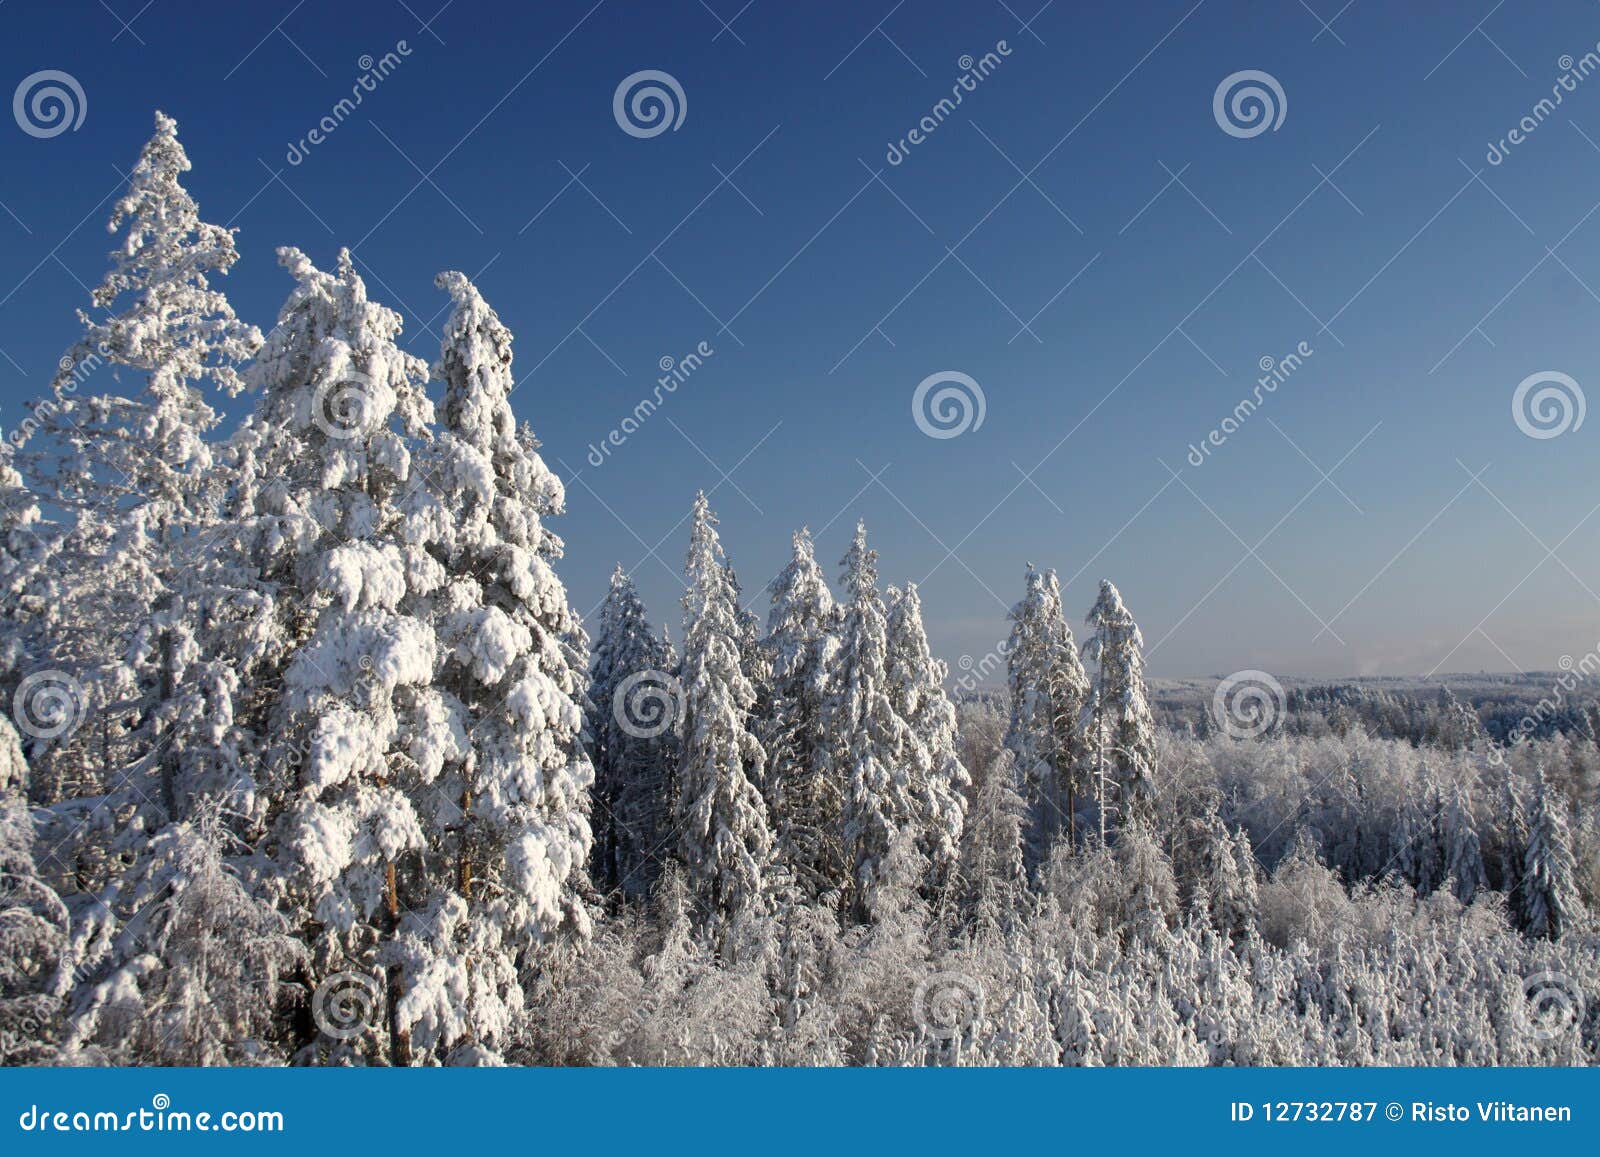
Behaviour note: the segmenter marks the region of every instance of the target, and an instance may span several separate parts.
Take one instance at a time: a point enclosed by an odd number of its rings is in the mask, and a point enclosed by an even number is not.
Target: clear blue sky
[[[104,270],[104,217],[159,108],[176,117],[195,167],[189,183],[208,219],[237,225],[242,259],[226,286],[239,312],[267,328],[290,285],[272,251],[293,243],[330,265],[339,245],[352,246],[374,296],[403,311],[408,349],[431,358],[444,302],[430,280],[443,267],[466,270],[517,335],[518,405],[569,485],[564,579],[588,612],[617,560],[633,570],[654,617],[676,624],[686,516],[695,489],[711,490],[730,556],[751,593],[784,563],[791,529],[810,522],[830,571],[864,516],[888,581],[920,581],[936,650],[954,663],[994,647],[1028,560],[1060,570],[1075,617],[1110,576],[1143,626],[1158,676],[1263,668],[1286,675],[1550,668],[1600,639],[1597,455],[1600,416],[1553,439],[1527,438],[1512,419],[1511,394],[1527,375],[1553,370],[1600,390],[1600,74],[1585,80],[1496,166],[1485,155],[1600,38],[1596,3],[1393,5],[1362,1],[1083,4],[1037,0],[780,4],[774,0],[578,0],[522,5],[414,0],[352,4],[9,1],[0,7],[0,88],[53,68],[78,80],[88,108],[80,128],[43,139],[0,122],[0,425],[15,427],[76,331],[72,313]],[[987,401],[983,426],[947,440],[925,437],[911,417],[912,391],[939,370],[970,374]],[[680,127],[646,139],[622,132],[612,112],[618,82],[644,68],[669,72],[687,97]],[[1223,77],[1253,68],[1276,78],[1288,105],[1278,128],[1242,139],[1218,127],[1212,97]],[[653,388],[659,363],[705,341],[716,353],[598,469],[585,457]],[[1253,387],[1260,362],[1304,343],[1315,353],[1198,468],[1187,457]],[[884,154],[1000,40],[1011,52],[900,165]],[[400,40],[410,54],[297,166],[285,154]]]

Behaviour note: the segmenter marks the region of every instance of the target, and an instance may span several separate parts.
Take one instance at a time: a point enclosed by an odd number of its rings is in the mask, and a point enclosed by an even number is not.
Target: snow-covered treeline
[[[432,365],[399,350],[400,315],[373,301],[347,253],[327,272],[293,248],[278,253],[293,285],[270,333],[238,319],[217,283],[238,258],[230,231],[205,223],[179,179],[190,167],[171,120],[161,115],[110,223],[119,243],[74,347],[21,435],[0,453],[0,792],[0,1060],[60,1064],[1593,1064],[1600,1049],[1600,749],[1584,734],[1495,743],[1469,706],[1452,700],[1423,745],[1343,724],[1338,735],[1202,733],[1159,727],[1149,699],[1139,628],[1115,586],[1103,582],[1076,638],[1055,572],[1027,567],[1007,646],[1007,696],[952,701],[913,584],[884,586],[862,525],[831,578],[803,529],[785,568],[764,591],[742,592],[703,494],[692,509],[677,646],[619,567],[590,638],[558,579],[563,488],[512,411],[512,336],[465,276],[439,275],[453,310]],[[223,432],[211,392],[251,395],[250,415]]]

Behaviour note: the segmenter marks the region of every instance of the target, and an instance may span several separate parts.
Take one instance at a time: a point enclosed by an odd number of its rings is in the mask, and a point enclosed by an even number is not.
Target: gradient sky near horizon
[[[69,73],[84,93],[82,125],[49,137],[0,119],[0,425],[13,430],[44,387],[106,262],[105,219],[159,107],[176,118],[194,166],[187,183],[208,219],[237,227],[242,260],[224,284],[239,312],[267,329],[290,286],[273,250],[295,244],[325,266],[349,245],[374,297],[403,312],[406,348],[432,360],[446,303],[431,281],[441,268],[466,270],[517,336],[515,404],[568,486],[563,578],[590,619],[616,561],[632,570],[654,618],[677,625],[689,502],[710,491],[728,553],[750,597],[786,562],[791,530],[809,523],[829,573],[864,517],[886,582],[919,582],[935,650],[960,671],[996,647],[1028,561],[1060,571],[1075,619],[1109,576],[1143,627],[1153,675],[1200,675],[1249,668],[1321,676],[1547,668],[1600,640],[1600,418],[1531,438],[1513,413],[1513,393],[1531,374],[1567,374],[1580,392],[1600,387],[1600,74],[1573,81],[1558,107],[1534,110],[1600,41],[1600,5],[1584,0],[1517,6],[1195,0],[1078,4],[1029,0],[783,4],[773,0],[577,0],[513,6],[418,0],[346,4],[11,1],[0,6],[0,87],[9,92],[43,69]],[[983,392],[983,422],[952,438],[927,437],[912,415],[917,384],[942,371],[968,375]],[[647,138],[625,132],[612,110],[618,84],[641,69],[669,73],[685,96],[679,127]],[[1250,137],[1226,132],[1213,111],[1218,84],[1246,69],[1270,74],[1284,93],[1281,124]],[[704,343],[715,353],[597,467],[590,454],[654,388],[661,364]],[[1253,390],[1262,364],[1304,344],[1312,354],[1206,457],[1191,453]],[[899,164],[886,155],[1000,41],[1009,52]],[[289,156],[377,59],[406,43],[398,64],[322,142]],[[1538,126],[1490,162],[1490,148],[1530,115]]]

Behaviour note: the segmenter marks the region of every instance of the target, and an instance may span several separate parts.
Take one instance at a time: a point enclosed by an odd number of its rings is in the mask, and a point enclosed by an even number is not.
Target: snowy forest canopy
[[[371,300],[347,253],[329,273],[292,248],[278,253],[294,284],[269,334],[238,318],[215,283],[238,259],[231,231],[205,222],[179,179],[190,168],[171,119],[160,116],[109,224],[119,243],[48,394],[0,456],[0,807],[0,1059],[16,1064],[1421,1064],[1593,1064],[1600,1049],[1600,760],[1590,708],[1523,728],[1447,693],[1420,701],[1316,688],[1243,704],[1233,727],[1201,707],[1152,702],[1137,624],[1112,583],[1102,583],[1077,640],[1054,571],[1027,567],[1004,653],[1006,692],[955,697],[929,645],[915,585],[884,586],[861,526],[832,585],[806,530],[794,534],[792,561],[765,591],[742,592],[703,494],[692,508],[679,646],[648,614],[620,566],[595,625],[580,622],[557,575],[563,490],[512,410],[512,336],[466,276],[439,275],[453,310],[432,366],[399,349],[400,315]],[[253,396],[251,414],[225,435],[211,393]]]

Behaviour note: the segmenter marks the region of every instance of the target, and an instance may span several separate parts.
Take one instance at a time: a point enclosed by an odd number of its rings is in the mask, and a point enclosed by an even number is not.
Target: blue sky
[[[48,138],[0,123],[0,424],[12,429],[44,385],[105,262],[104,217],[159,108],[176,117],[195,167],[188,183],[209,219],[237,226],[242,259],[226,286],[239,312],[266,328],[289,287],[273,249],[293,243],[324,265],[349,244],[373,294],[405,314],[407,348],[431,358],[444,304],[431,279],[443,267],[466,270],[517,335],[518,405],[569,485],[564,576],[582,611],[594,607],[615,561],[632,569],[654,617],[676,624],[686,515],[695,489],[711,490],[730,557],[752,595],[784,563],[791,530],[809,522],[830,568],[865,517],[887,581],[919,581],[936,650],[955,665],[994,648],[1029,561],[1059,569],[1075,616],[1110,576],[1144,628],[1154,674],[1341,674],[1551,668],[1600,639],[1595,419],[1552,438],[1529,438],[1513,419],[1512,393],[1530,375],[1555,371],[1592,390],[1600,380],[1600,74],[1581,81],[1496,165],[1485,156],[1600,39],[1600,6],[1578,0],[1516,6],[1287,3],[1046,4],[1036,0],[784,4],[734,0],[473,5],[464,0],[210,7],[169,0],[34,4],[0,6],[0,80],[9,91],[42,69],[70,73],[85,94],[82,125]],[[984,393],[984,423],[953,438],[926,437],[911,414],[917,384],[945,371],[970,375]],[[625,133],[612,113],[618,83],[647,68],[671,74],[685,95],[682,124],[650,138]],[[1277,128],[1244,138],[1222,130],[1212,108],[1219,83],[1244,69],[1272,75],[1287,105]],[[654,388],[661,358],[681,358],[704,341],[715,353],[597,468],[585,458]],[[1304,342],[1312,354],[1198,467],[1188,457],[1255,386],[1261,358],[1281,359]],[[885,155],[999,41],[1009,52],[899,165]],[[401,40],[399,64],[297,165],[285,156]]]

